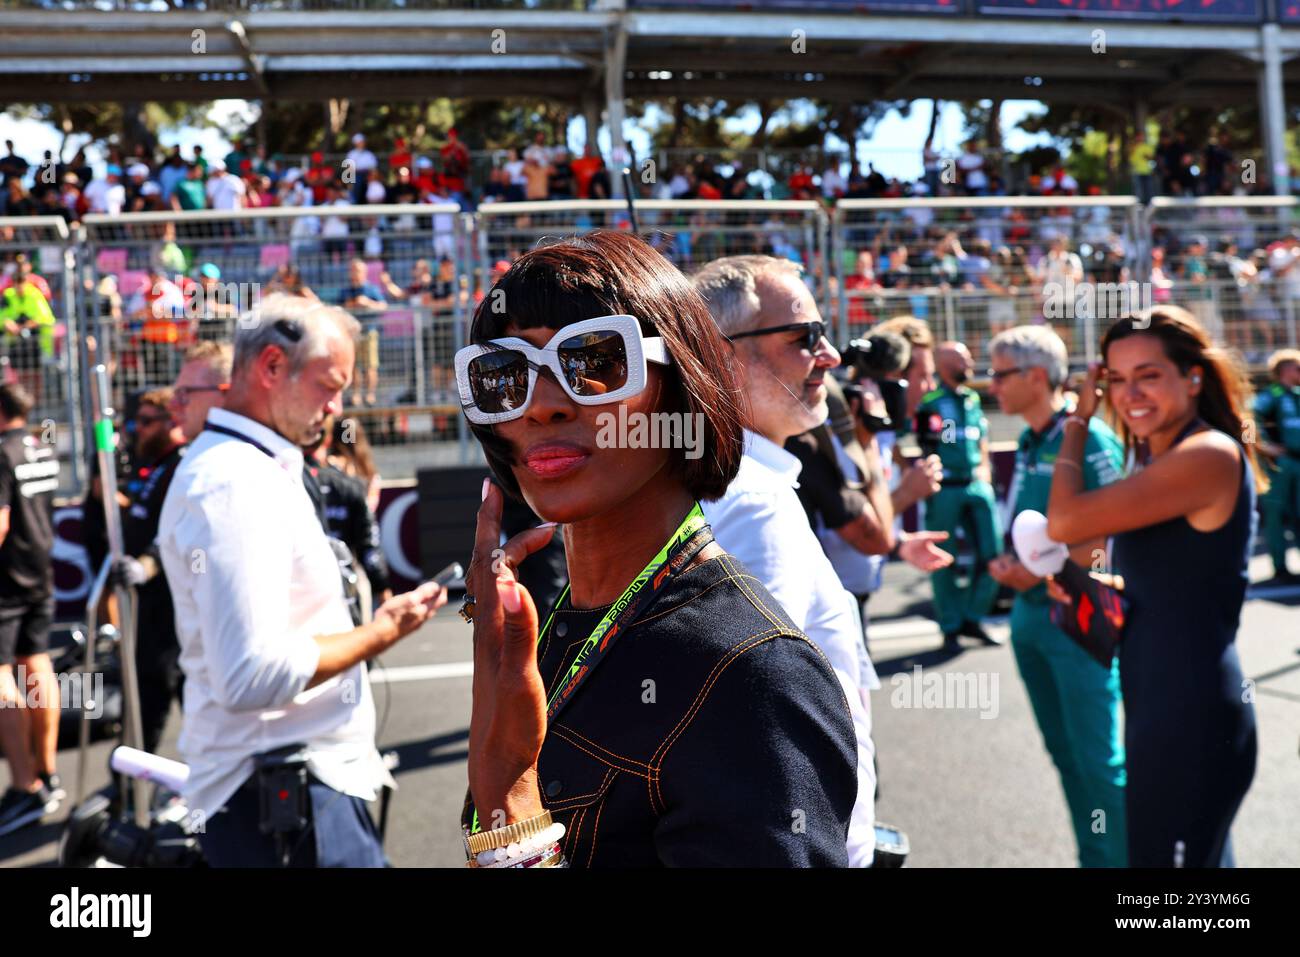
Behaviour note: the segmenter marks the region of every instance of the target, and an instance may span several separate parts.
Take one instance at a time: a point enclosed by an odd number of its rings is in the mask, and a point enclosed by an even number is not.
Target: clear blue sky
[[[918,101],[906,120],[894,111],[877,124],[871,137],[859,144],[859,157],[864,163],[869,160],[886,176],[913,179],[921,175],[921,151],[930,116],[930,101]],[[218,122],[218,128],[195,129],[188,126],[161,131],[160,139],[166,147],[181,143],[186,148],[198,143],[209,156],[222,156],[231,148],[223,130],[231,127],[226,118],[249,113],[248,104],[239,100],[222,100],[214,105],[212,115]],[[19,153],[35,165],[45,149],[58,150],[62,135],[50,125],[28,121],[17,121],[0,112],[0,139],[13,139]],[[1004,102],[1002,121],[1005,147],[1017,152],[1037,143],[1051,142],[1047,136],[1030,136],[1013,128],[1025,115],[1042,109],[1042,103],[1030,100]],[[944,103],[936,136],[936,144],[942,153],[956,153],[963,142],[961,111],[955,103]],[[625,134],[634,145],[638,155],[645,156],[649,144],[649,134],[629,122]],[[756,111],[751,110],[733,119],[737,127],[752,131],[759,123]],[[569,146],[576,150],[582,147],[583,122],[575,119],[569,130]],[[95,164],[103,159],[92,150],[87,153]],[[607,137],[602,136],[602,148],[608,149]]]

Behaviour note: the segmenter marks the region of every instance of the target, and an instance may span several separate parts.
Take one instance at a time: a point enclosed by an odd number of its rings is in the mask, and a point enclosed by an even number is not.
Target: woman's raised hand
[[[550,542],[556,526],[547,525],[521,532],[500,547],[500,527],[504,493],[488,479],[478,516],[474,550],[466,578],[468,590],[474,599],[474,665],[468,767],[470,789],[481,825],[487,830],[537,815],[543,810],[535,769],[546,730],[545,689],[537,663],[538,614],[529,592],[516,580],[516,568],[526,557]]]

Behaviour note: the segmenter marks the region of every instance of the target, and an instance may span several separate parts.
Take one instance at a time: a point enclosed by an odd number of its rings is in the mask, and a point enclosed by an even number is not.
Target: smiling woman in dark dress
[[[1224,867],[1234,865],[1228,830],[1252,780],[1256,761],[1256,721],[1235,645],[1254,528],[1257,471],[1244,410],[1248,409],[1248,383],[1239,365],[1216,346],[1187,310],[1168,305],[1113,325],[1100,344],[1105,370],[1093,367],[1069,424],[1057,459],[1048,510],[1049,534],[1055,541],[1078,541],[1112,535],[1112,565],[1124,581],[1129,606],[1119,656],[1125,719],[1127,825],[1130,867]],[[1106,382],[1108,401],[1118,417],[1119,430],[1134,453],[1136,469],[1125,480],[1083,493],[1080,461],[1088,420],[1098,405],[1098,382]]]
[[[475,648],[465,843],[473,866],[843,866],[848,818],[856,795],[854,737],[846,701],[826,660],[747,570],[713,543],[697,502],[719,498],[740,467],[742,436],[736,386],[717,327],[683,275],[644,242],[625,233],[599,231],[533,250],[516,261],[485,298],[473,321],[469,346],[457,355],[457,380],[466,414],[488,457],[495,481],[486,484],[468,580]],[[562,525],[570,583],[548,615],[516,581],[515,566],[557,534],[554,525],[522,532],[498,549],[503,495],[521,496],[542,519]],[[680,448],[649,447],[628,435],[611,444],[601,426],[654,413],[702,415],[703,443]]]

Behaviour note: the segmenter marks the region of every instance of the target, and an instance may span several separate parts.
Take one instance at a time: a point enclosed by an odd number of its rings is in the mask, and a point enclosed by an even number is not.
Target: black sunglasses
[[[998,382],[1007,377],[1025,371],[1020,367],[1013,367],[1011,368],[1002,370],[988,369],[988,376],[993,380]]]
[[[797,331],[804,333],[802,344],[809,352],[814,352],[825,334],[826,326],[822,320],[809,322],[797,323],[749,331],[736,334],[727,337],[728,341],[734,341],[742,338]]]

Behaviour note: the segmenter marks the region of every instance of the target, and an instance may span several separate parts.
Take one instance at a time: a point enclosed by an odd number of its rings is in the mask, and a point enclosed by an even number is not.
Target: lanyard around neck
[[[618,634],[630,627],[639,614],[643,614],[663,592],[663,586],[686,567],[698,552],[714,540],[700,505],[697,501],[671,537],[608,610],[579,649],[564,676],[557,683],[546,705],[548,728],[612,647]],[[570,587],[566,584],[539,633],[538,646],[549,630],[557,610],[567,597]],[[476,833],[481,829],[476,807],[471,818],[470,833]]]
[[[662,592],[663,586],[714,538],[697,501],[671,537],[612,605],[582,644],[566,672],[552,692],[547,705],[548,724],[552,723],[577,689],[604,658],[619,633],[629,628],[638,615],[646,610]],[[538,636],[539,645],[551,626],[556,610],[569,594],[567,583]]]
[[[249,444],[274,460],[277,456],[269,448],[256,440],[234,429],[207,421],[204,427],[205,429],[229,436]]]

